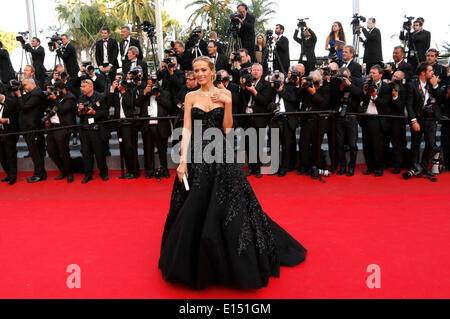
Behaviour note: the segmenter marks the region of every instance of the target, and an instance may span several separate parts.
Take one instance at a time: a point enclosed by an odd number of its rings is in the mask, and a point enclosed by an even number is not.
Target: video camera
[[[409,16],[411,17],[409,17],[405,15],[404,18],[408,20],[403,23],[403,29],[406,31],[410,31],[412,26],[412,21],[416,18]]]
[[[240,73],[240,77],[245,80],[245,83],[246,87],[252,87],[254,79],[251,73],[251,68],[244,68],[246,69],[242,69]]]
[[[140,26],[142,28],[143,32],[147,33],[147,34],[150,39],[154,38],[156,33],[155,30],[155,25],[152,23],[148,21],[144,21]]]
[[[54,50],[55,48],[55,43],[57,43],[60,47],[62,44],[62,40],[61,36],[57,31],[55,34],[50,37],[46,37],[50,39],[50,42],[49,40],[48,44],[50,50]]]
[[[27,41],[28,39],[29,31],[24,31],[26,32],[19,32],[17,33],[21,36],[17,36],[16,39],[18,41],[23,45],[25,45],[25,42],[23,38],[24,36]]]
[[[300,28],[306,28],[306,24],[305,20],[307,20],[310,18],[304,18],[300,19],[297,19],[298,21],[297,27]]]
[[[361,16],[357,13],[355,13],[352,18],[352,20],[351,24],[353,27],[353,34],[360,34],[360,22],[366,22],[366,18],[363,16]]]

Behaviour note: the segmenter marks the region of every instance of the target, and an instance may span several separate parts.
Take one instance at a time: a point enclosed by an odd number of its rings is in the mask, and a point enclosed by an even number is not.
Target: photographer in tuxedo
[[[409,40],[405,29],[400,34],[400,40],[404,41],[405,40],[409,41],[409,50],[407,60],[412,65],[415,75],[417,67],[420,63],[426,61],[426,51],[430,48],[431,34],[427,31],[423,30],[423,19],[418,18],[413,24],[413,32],[409,33],[410,37]]]
[[[364,44],[363,44],[365,48],[363,61],[366,65],[366,73],[368,74],[373,66],[383,61],[382,50],[382,42],[380,29],[376,28],[376,18],[369,18],[367,21],[367,29],[363,26],[361,27],[363,33],[365,37]]]
[[[289,40],[283,35],[285,30],[284,25],[278,24],[275,29],[275,36],[273,37],[274,45],[274,53],[273,70],[279,70],[287,76],[290,64],[289,45]]]
[[[144,163],[146,174],[146,179],[151,179],[157,172],[155,168],[155,146],[157,148],[162,170],[162,176],[166,178],[170,178],[167,155],[168,145],[168,140],[172,133],[171,128],[170,120],[151,120],[149,121],[144,121],[142,125],[142,134],[144,146]],[[144,90],[140,90],[138,99],[135,105],[140,108],[140,118],[147,118],[166,117],[174,113],[172,106],[172,101],[169,93],[165,90],[161,88],[157,82],[153,82],[154,78],[150,77]]]
[[[360,122],[363,138],[363,151],[367,168],[363,175],[369,175],[375,173],[376,178],[383,176],[384,170],[383,141],[383,137],[388,130],[389,123],[386,118],[372,117],[363,117]],[[367,77],[363,85],[363,110],[365,114],[374,115],[385,115],[390,114],[389,106],[392,96],[392,91],[389,85],[382,81],[383,69],[378,64],[371,68],[369,77]]]
[[[54,47],[56,48],[57,56],[63,60],[65,67],[65,69],[71,78],[76,78],[79,71],[79,66],[77,60],[77,53],[75,48],[70,42],[68,35],[65,34],[61,35],[62,43],[61,48],[58,43],[54,41]]]
[[[45,119],[49,128],[59,128],[65,126],[70,126],[75,124],[73,113],[75,113],[77,106],[77,99],[72,93],[68,91],[65,83],[59,80],[55,83],[54,88],[47,87],[47,91],[53,93],[48,95],[49,105]],[[73,183],[74,179],[71,161],[69,143],[71,132],[69,129],[59,129],[55,130],[49,131],[47,135],[47,149],[49,156],[58,168],[60,171],[60,176],[56,177],[55,180],[61,180],[67,177],[67,183]]]
[[[128,51],[128,61],[125,61],[122,69],[123,73],[123,75],[129,78],[131,77],[129,73],[139,67],[141,68],[142,72],[140,72],[141,78],[141,80],[138,86],[139,89],[144,89],[146,85],[148,77],[148,69],[147,64],[143,61],[138,59],[139,54],[139,50],[137,47],[131,46]]]
[[[406,135],[406,127],[404,119],[390,119],[390,128],[385,140],[385,155],[391,141],[393,146],[394,156],[394,174],[400,174],[403,161],[403,153],[407,146]],[[390,82],[391,96],[389,108],[391,115],[405,116],[407,93],[407,87],[404,82],[405,78],[405,74],[399,70],[394,73]]]
[[[133,179],[139,177],[138,150],[137,151],[138,139],[138,132],[136,129],[136,123],[132,120],[139,115],[139,110],[135,107],[136,103],[137,89],[134,85],[129,85],[127,81],[123,79],[120,75],[117,75],[115,80],[112,84],[108,96],[108,105],[114,107],[114,119],[121,119],[117,126],[118,135],[120,139],[118,142],[122,144],[121,151],[123,151],[123,157],[125,160],[125,165],[127,171],[125,175],[120,177],[120,179]]]
[[[240,38],[242,43],[242,47],[247,50],[248,54],[251,58],[251,61],[256,62],[255,51],[255,19],[254,15],[248,12],[248,6],[243,3],[238,5],[237,9],[243,17],[243,19],[239,19],[241,26],[239,33]]]
[[[329,131],[330,121],[328,117],[319,117],[320,127],[319,140],[317,136],[317,125],[319,125],[316,116],[304,116],[299,143],[300,155],[300,166],[297,174],[302,175],[309,171],[312,165],[313,165],[320,169],[322,166],[318,158],[318,152],[320,151],[323,140],[324,134]],[[303,98],[301,111],[325,111],[330,110],[330,90],[328,86],[324,85],[322,76],[319,70],[312,72],[310,77],[303,77],[301,80],[302,94]],[[312,164],[310,161],[310,155],[312,158]]]
[[[272,103],[269,104],[268,108],[273,114],[269,125],[270,129],[279,129],[280,143],[282,147],[281,165],[277,175],[280,177],[285,177],[287,173],[291,168],[291,161],[292,147],[295,147],[295,132],[297,124],[297,117],[291,116],[286,116],[284,112],[294,112],[299,111],[299,107],[298,90],[295,83],[289,82],[285,85],[285,78],[283,73],[278,72],[274,72],[271,77],[271,86],[273,91],[272,95],[274,96]]]
[[[406,52],[402,46],[395,46],[393,53],[393,57],[394,65],[392,66],[388,64],[384,70],[384,79],[389,80],[391,79],[394,73],[398,71],[402,71],[405,77],[406,82],[410,81],[414,73],[413,66],[407,62],[406,63],[405,56]]]
[[[12,186],[16,181],[17,175],[17,143],[20,135],[8,136],[2,136],[2,134],[7,134],[19,132],[19,125],[18,121],[19,115],[19,107],[17,97],[6,94],[0,94],[0,162],[7,176],[0,181],[5,182]]]
[[[253,64],[250,74],[240,77],[241,93],[241,100],[246,114],[268,113],[268,106],[273,98],[273,91],[270,83],[266,81],[262,78],[263,72],[263,67],[259,64]],[[246,138],[246,152],[249,158],[249,170],[247,173],[247,177],[253,174],[258,178],[262,177],[261,171],[262,163],[260,157],[259,151],[265,144],[265,139],[261,140],[259,134],[259,129],[266,129],[268,122],[268,118],[264,117],[251,117],[245,119],[244,125],[244,129],[252,128],[257,131],[257,137],[256,150],[252,144],[253,150],[257,151],[256,163],[252,163],[250,157],[250,148],[248,135]]]
[[[411,147],[413,162],[413,170],[420,164],[424,174],[431,176],[436,176],[427,169],[433,156],[433,150],[436,140],[436,132],[437,126],[436,121],[440,119],[441,115],[440,105],[442,101],[442,93],[439,89],[438,79],[434,74],[433,68],[431,64],[427,62],[422,62],[417,69],[419,77],[413,80],[409,83],[408,89],[407,106],[409,120],[412,126],[411,137]],[[424,135],[425,144],[425,148],[422,155],[422,160],[420,160],[420,149],[422,137]]]
[[[223,49],[223,45],[222,43],[218,41],[217,34],[215,31],[211,31],[209,34],[209,41],[214,41],[217,46],[217,52],[220,54],[225,54],[224,50]]]
[[[107,130],[104,126],[96,123],[107,120],[108,116],[108,110],[105,95],[94,90],[93,80],[87,79],[81,82],[81,88],[82,94],[78,100],[78,114],[82,125],[80,133],[82,154],[84,164],[85,174],[82,184],[85,184],[93,180],[94,154],[96,160],[97,166],[100,171],[100,176],[104,182],[109,180],[105,146],[108,139],[108,134]]]
[[[300,39],[298,36],[300,29],[299,24],[297,27],[294,34],[294,40],[304,47],[302,49],[304,60],[301,55],[298,63],[304,63],[306,70],[306,74],[308,74],[314,70],[316,62],[315,48],[317,41],[317,37],[313,30],[308,27],[305,22],[304,36],[302,34]]]
[[[192,71],[192,67],[193,57],[190,51],[185,50],[185,47],[182,41],[174,41],[173,50],[173,52],[168,56],[174,56],[177,58],[177,62],[180,67],[180,69],[184,72],[188,71]]]
[[[108,77],[107,82],[112,83],[115,79],[116,73],[119,66],[118,61],[119,47],[117,41],[114,39],[110,38],[111,30],[107,27],[102,27],[101,32],[102,40],[100,40],[96,43],[95,50],[95,59],[101,73],[106,77]]]
[[[228,70],[232,70],[230,72],[231,77],[232,75],[232,81],[238,85],[240,85],[240,74],[243,69],[247,69],[252,67],[251,56],[250,58],[249,52],[245,49],[240,49],[239,52],[239,56],[237,56],[237,52],[235,52],[231,53],[229,61]]]
[[[31,78],[27,78],[22,81],[25,94],[24,97],[20,90],[13,91],[19,102],[19,122],[21,131],[29,131],[42,129],[43,127],[41,120],[44,114],[45,103],[41,96],[41,89],[36,84],[35,80]],[[34,183],[46,180],[47,176],[45,169],[44,155],[40,149],[38,140],[42,138],[43,133],[28,133],[23,135],[26,142],[34,165],[34,175],[26,180],[30,183]]]
[[[216,70],[220,70],[225,69],[228,67],[228,63],[227,58],[225,55],[218,53],[218,47],[216,42],[214,41],[209,41],[208,46],[208,52],[209,56],[213,62]]]
[[[348,115],[347,113],[360,113],[360,103],[362,100],[362,81],[358,78],[354,78],[352,79],[350,70],[346,68],[341,68],[339,71],[339,76],[331,78],[331,81],[336,83],[339,89],[338,93],[335,97],[337,104],[338,117],[336,119],[336,153],[340,168],[337,175],[342,175],[346,174],[350,177],[354,176],[357,158],[358,149],[357,145],[358,133],[358,123],[355,115]],[[350,160],[348,163],[346,156],[345,145],[350,146]],[[347,169],[347,162],[348,164],[348,172]]]
[[[192,32],[188,35],[188,37],[187,41],[185,45],[185,50],[190,52],[193,58],[195,58],[201,56],[207,56],[208,54],[207,44],[203,39],[204,34],[203,33],[203,29],[199,26],[194,28]]]
[[[28,43],[23,44],[22,46],[24,50],[30,53],[32,57],[33,66],[35,70],[36,78],[40,88],[43,88],[46,76],[46,70],[44,66],[45,54],[45,49],[41,45],[41,40],[36,37],[32,37],[31,45]],[[25,43],[26,41],[25,36],[22,36]]]
[[[162,89],[168,91],[171,100],[174,100],[177,94],[181,90],[185,83],[185,73],[181,70],[179,68],[177,63],[177,59],[174,57],[170,57],[165,59],[161,62],[161,66],[157,74],[158,80],[162,80],[162,86],[161,84]]]
[[[15,77],[15,72],[12,65],[10,58],[10,56],[7,50],[3,48],[3,44],[0,40],[0,83],[8,84],[10,80],[14,79]]]
[[[129,62],[128,54],[129,48],[133,46],[137,48],[139,53],[137,59],[139,60],[143,60],[143,52],[141,48],[139,40],[131,37],[131,31],[130,27],[124,25],[121,29],[121,35],[123,39],[120,43],[119,48],[120,48],[120,52],[122,64],[122,67],[128,60]]]

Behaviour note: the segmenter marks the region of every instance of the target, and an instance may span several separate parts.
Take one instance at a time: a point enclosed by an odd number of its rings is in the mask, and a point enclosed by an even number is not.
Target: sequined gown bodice
[[[188,165],[190,192],[186,191],[176,176],[174,183],[169,212],[163,234],[159,264],[163,277],[167,281],[186,284],[193,289],[201,289],[218,284],[243,289],[257,289],[267,286],[270,276],[279,277],[279,266],[295,266],[305,259],[306,249],[265,214],[250,185],[240,164],[221,161],[212,163],[204,160]],[[224,108],[217,108],[207,112],[197,108],[192,108],[192,131],[191,148],[195,149],[194,144],[202,151],[208,146],[211,140],[196,139],[195,135],[211,128],[223,129]],[[227,145],[225,135],[223,135],[224,145]]]

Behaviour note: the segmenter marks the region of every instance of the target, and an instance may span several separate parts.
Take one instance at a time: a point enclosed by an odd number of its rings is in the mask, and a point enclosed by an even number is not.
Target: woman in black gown
[[[159,264],[164,280],[188,285],[193,289],[203,289],[213,285],[224,285],[246,290],[266,287],[271,276],[278,277],[280,266],[296,266],[305,259],[306,249],[266,215],[263,211],[248,181],[240,164],[205,160],[202,156],[199,162],[188,163],[188,153],[195,159],[193,152],[203,152],[211,141],[195,138],[199,133],[194,130],[201,130],[201,137],[206,129],[220,129],[226,146],[226,136],[233,126],[231,92],[213,87],[215,76],[214,65],[208,57],[199,57],[193,63],[195,75],[201,88],[188,94],[185,101],[185,114],[181,153],[181,163],[177,170],[177,177],[174,184],[170,208],[163,234]],[[186,191],[183,182],[183,175],[187,176],[190,190]]]

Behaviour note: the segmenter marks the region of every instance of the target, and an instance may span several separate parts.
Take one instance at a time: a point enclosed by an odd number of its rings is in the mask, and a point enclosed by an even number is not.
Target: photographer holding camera
[[[97,42],[95,46],[95,59],[100,71],[105,77],[109,77],[109,83],[113,82],[115,78],[117,70],[119,66],[118,62],[119,48],[117,40],[110,37],[111,33],[110,28],[106,27],[102,27],[101,31],[101,35],[102,39]]]
[[[437,126],[436,121],[440,119],[441,115],[441,111],[440,106],[442,98],[442,93],[439,89],[438,79],[434,74],[433,68],[431,64],[427,62],[422,62],[417,69],[419,75],[418,79],[414,79],[409,83],[408,90],[407,104],[408,116],[412,126],[411,137],[411,147],[413,163],[413,168],[420,163],[424,173],[430,176],[436,176],[427,169],[433,156],[433,150],[436,140],[436,132]],[[420,162],[420,148],[422,137],[424,135],[425,144],[425,148],[422,155],[422,159]]]
[[[21,41],[23,49],[30,53],[32,57],[32,63],[35,70],[36,78],[40,87],[43,89],[46,76],[46,70],[44,66],[45,54],[45,49],[41,46],[41,42],[39,38],[35,37],[32,38],[31,45],[28,43],[26,43],[26,38],[22,35],[23,42]]]
[[[18,121],[19,115],[19,107],[17,98],[9,94],[0,94],[0,162],[7,176],[2,181],[12,185],[16,182],[17,174],[17,143],[19,139],[19,135],[8,136],[6,137],[1,135],[6,134],[15,133],[19,131],[19,125]]]
[[[125,160],[125,164],[127,171],[126,175],[119,177],[122,179],[133,179],[139,177],[139,166],[137,162],[137,150],[138,134],[136,128],[136,123],[131,120],[139,115],[140,111],[136,106],[137,87],[133,85],[129,85],[126,79],[123,79],[121,75],[117,75],[115,80],[112,84],[108,96],[108,105],[114,107],[114,119],[118,119],[122,120],[117,125],[118,136],[121,140],[120,143],[122,144],[121,151],[123,150],[123,156]]]
[[[294,40],[299,43],[302,47],[302,52],[298,63],[304,63],[306,70],[306,74],[308,74],[315,69],[316,59],[315,51],[315,47],[317,42],[317,37],[313,31],[313,30],[309,28],[304,20],[307,19],[299,19],[299,22],[295,31],[294,36]],[[299,31],[301,36],[300,38],[298,37]]]
[[[81,88],[82,94],[78,100],[78,114],[82,125],[80,133],[82,154],[84,164],[85,176],[81,184],[85,184],[93,180],[93,174],[94,154],[96,160],[97,166],[100,171],[100,176],[104,182],[109,180],[108,173],[108,168],[106,160],[106,151],[105,146],[108,139],[108,132],[104,125],[96,123],[107,120],[108,116],[108,108],[106,102],[105,94],[94,91],[94,83],[89,78],[81,81]]]
[[[106,81],[105,77],[106,76],[101,73],[97,73],[95,68],[92,64],[92,63],[88,61],[89,62],[82,62],[81,66],[80,67],[80,71],[78,75],[76,88],[81,86],[81,81],[85,79],[91,79],[94,84],[94,90],[98,92],[105,92],[106,88]]]
[[[148,68],[146,62],[138,59],[139,54],[139,50],[137,47],[131,46],[128,51],[128,60],[124,61],[122,69],[124,75],[128,79],[134,79],[135,84],[141,89],[144,89],[146,85],[148,77]],[[140,72],[136,71],[140,68]],[[130,74],[131,71],[134,74]]]
[[[152,120],[143,122],[142,129],[142,133],[144,148],[144,165],[146,173],[146,179],[150,179],[154,176],[156,177],[162,169],[162,176],[166,178],[170,178],[168,167],[167,151],[168,147],[168,140],[172,133],[171,128],[170,120]],[[145,90],[140,90],[136,104],[140,109],[140,117],[147,118],[167,117],[174,112],[172,105],[172,100],[169,92],[161,88],[153,75],[147,82]],[[161,169],[155,170],[155,145],[157,149],[161,165]]]
[[[169,50],[166,50],[166,53],[171,57],[175,56],[177,58],[177,62],[180,67],[180,69],[184,72],[188,71],[192,71],[192,63],[194,58],[193,57],[190,51],[186,50],[184,45],[183,42],[177,40],[173,42],[173,49]]]
[[[389,124],[388,119],[375,116],[373,117],[365,117],[361,118],[360,124],[362,128],[363,142],[363,151],[367,168],[363,175],[369,175],[375,173],[376,178],[383,176],[384,170],[383,141],[383,137],[388,130]],[[376,65],[371,68],[369,77],[367,76],[363,85],[363,113],[371,115],[385,115],[390,114],[389,106],[392,96],[392,91],[389,85],[382,81],[383,69],[380,65]]]
[[[228,70],[231,70],[230,74],[232,77],[232,81],[237,84],[240,85],[240,74],[243,69],[247,69],[252,67],[251,59],[249,55],[249,52],[245,49],[241,49],[237,52],[232,52],[230,56],[228,68]]]
[[[271,77],[271,85],[274,97],[272,103],[269,104],[268,108],[273,114],[269,125],[271,129],[279,129],[280,143],[282,147],[281,165],[277,175],[280,177],[285,177],[287,172],[291,169],[291,155],[295,146],[295,132],[297,125],[297,116],[286,116],[284,112],[295,112],[299,111],[299,101],[298,90],[296,87],[296,83],[300,81],[296,73],[292,77],[292,71],[290,71],[291,77],[290,81],[286,85],[284,74],[276,70]]]
[[[42,120],[49,128],[57,128],[65,126],[70,126],[75,124],[74,117],[73,115],[77,107],[77,99],[72,93],[68,91],[65,83],[59,80],[52,86],[48,86],[46,91],[42,92],[49,102],[49,107],[46,111],[46,114]],[[49,156],[58,168],[60,171],[60,176],[55,178],[55,180],[61,180],[67,177],[67,182],[71,184],[74,180],[70,154],[69,143],[71,133],[71,129],[59,129],[55,130],[49,131],[47,135],[47,149]]]
[[[334,97],[337,102],[337,107],[338,115],[336,119],[336,154],[340,167],[337,175],[344,175],[346,172],[349,177],[354,176],[357,158],[358,149],[357,145],[358,133],[358,123],[355,115],[349,115],[346,113],[356,113],[360,112],[360,103],[362,99],[362,81],[358,78],[351,78],[351,71],[347,68],[339,68],[339,74],[331,77],[330,81],[337,84],[338,88],[338,94]],[[347,170],[347,160],[346,156],[345,145],[350,146],[350,160],[348,163],[348,173]]]
[[[214,85],[220,89],[225,89],[231,92],[232,96],[232,114],[245,114],[244,110],[242,110],[242,106],[240,96],[240,86],[230,81],[230,76],[226,70],[217,70],[216,81],[215,80]],[[233,123],[234,128],[242,127],[242,118],[236,118]]]
[[[3,44],[0,40],[0,83],[8,84],[10,80],[14,79],[15,77],[15,72],[12,65],[9,54],[7,50],[3,48]]]
[[[302,119],[301,133],[299,141],[300,157],[300,165],[297,175],[303,175],[313,166],[321,169],[322,166],[318,158],[318,154],[321,148],[324,134],[329,131],[330,121],[328,117],[320,117],[318,122],[316,116],[306,116]],[[301,78],[302,97],[302,106],[301,111],[325,111],[330,110],[330,91],[329,87],[324,85],[322,76],[319,70],[317,70],[312,72],[310,76]],[[320,125],[319,138],[318,135],[318,129],[317,125]],[[309,161],[310,157],[312,157],[312,163]]]
[[[79,71],[79,66],[77,60],[77,54],[76,49],[70,42],[68,35],[64,34],[61,37],[62,46],[60,46],[58,42],[53,42],[55,48],[57,53],[57,56],[63,60],[65,67],[66,71],[72,78],[76,78]]]
[[[406,129],[405,120],[393,118],[394,119],[390,119],[390,128],[388,133],[386,136],[384,143],[385,154],[388,154],[389,144],[391,142],[393,146],[394,158],[394,174],[400,174],[403,161],[403,154],[406,148],[407,143],[406,138]],[[389,83],[391,91],[391,96],[389,108],[391,115],[405,116],[407,93],[405,74],[399,70],[394,73],[391,80]]]
[[[365,48],[363,61],[366,65],[366,74],[368,74],[373,66],[383,61],[382,50],[382,42],[380,29],[376,28],[376,18],[369,18],[367,21],[367,29],[363,26],[361,26],[364,35],[366,39],[364,40],[363,44]]]
[[[262,78],[263,72],[263,67],[259,64],[254,63],[250,71],[244,72],[240,78],[241,92],[241,100],[246,114],[263,113],[268,113],[268,106],[273,98],[273,91],[270,83],[266,81]],[[249,157],[249,170],[246,175],[248,176],[255,174],[257,178],[262,178],[261,170],[262,164],[259,152],[261,145],[265,145],[265,140],[260,140],[259,134],[259,130],[267,128],[268,120],[266,117],[250,117],[245,119],[244,125],[244,129],[253,128],[257,130],[257,143],[256,147],[257,155],[256,163],[250,163],[250,147],[248,139],[246,142],[246,152]]]
[[[22,81],[23,89],[26,94],[22,95],[20,87],[14,87],[13,90],[19,102],[19,119],[20,129],[23,131],[30,131],[42,129],[43,127],[41,120],[44,114],[45,103],[42,97],[41,90],[32,78],[26,78]],[[39,140],[42,140],[43,133],[28,133],[23,135],[34,165],[34,175],[26,180],[30,183],[33,183],[46,180],[47,176],[45,169],[44,155],[39,144]]]
[[[424,20],[419,18],[414,21],[413,25],[411,26],[411,22],[408,18],[409,23],[405,22],[399,36],[400,40],[409,42],[408,43],[409,48],[407,60],[412,66],[415,74],[416,69],[420,63],[426,61],[426,53],[430,46],[431,34],[427,31],[423,30],[423,26]],[[414,30],[411,34],[411,28]],[[409,17],[413,19],[415,18]]]
[[[162,80],[161,88],[169,92],[170,97],[173,101],[178,93],[184,85],[186,80],[185,73],[181,70],[178,67],[177,59],[174,57],[168,57],[161,62],[161,66],[157,73],[158,80]]]
[[[206,56],[208,55],[208,51],[207,44],[203,39],[203,32],[202,28],[198,26],[189,34],[187,41],[185,45],[185,50],[190,51],[193,58],[195,58],[201,56]]]
[[[252,62],[256,62],[255,51],[255,19],[254,15],[248,12],[248,5],[242,3],[237,6],[238,13],[239,12],[241,16],[237,18],[240,24],[239,36],[241,40],[243,48],[247,50]]]

